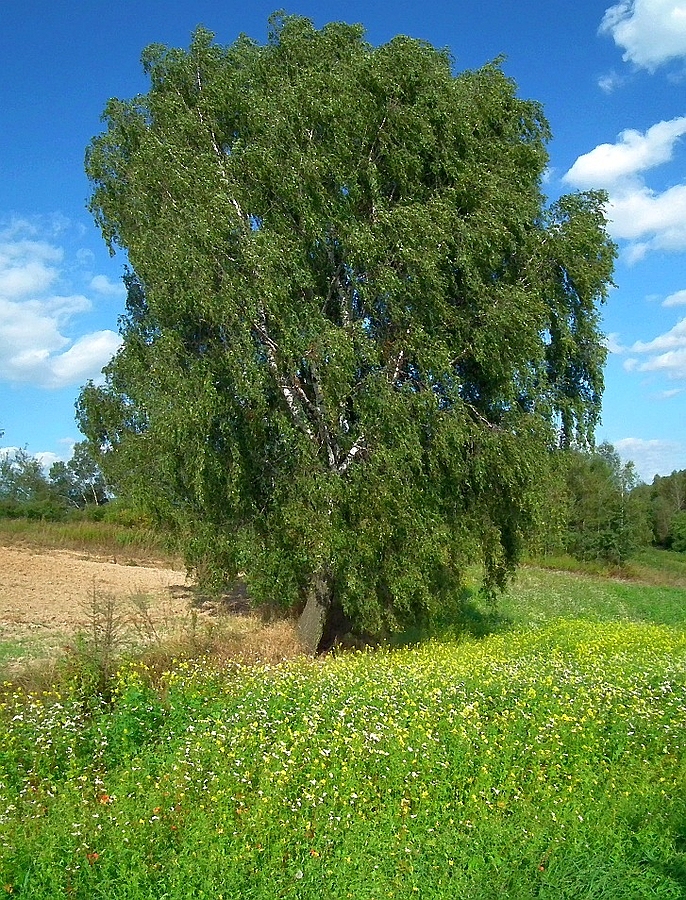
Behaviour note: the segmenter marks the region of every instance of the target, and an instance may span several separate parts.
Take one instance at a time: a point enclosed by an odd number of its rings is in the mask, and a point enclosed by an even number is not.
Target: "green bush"
[[[679,552],[686,552],[686,512],[679,512],[674,517],[671,523],[667,539],[667,543],[670,549]]]
[[[150,515],[139,507],[122,499],[116,498],[105,505],[98,508],[102,511],[99,520],[115,525],[126,527],[133,527],[147,529],[152,528],[154,524]]]
[[[45,521],[64,521],[68,516],[68,509],[56,498],[48,498],[25,501],[20,501],[13,499],[0,500],[0,518],[18,519],[22,518]]]

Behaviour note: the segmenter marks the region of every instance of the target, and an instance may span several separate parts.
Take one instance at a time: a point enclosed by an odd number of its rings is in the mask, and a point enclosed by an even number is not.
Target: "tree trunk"
[[[319,572],[314,577],[307,596],[307,600],[298,622],[298,635],[303,645],[308,652],[313,655],[319,652],[327,619],[332,603],[332,588],[330,576],[325,572]]]
[[[306,650],[313,655],[325,653],[349,639],[353,624],[344,611],[334,592],[332,575],[326,571],[320,571],[313,578],[305,606],[298,620],[298,633],[301,641]]]

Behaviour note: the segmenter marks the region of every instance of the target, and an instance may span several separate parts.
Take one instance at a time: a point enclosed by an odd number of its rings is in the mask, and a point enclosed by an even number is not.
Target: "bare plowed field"
[[[185,572],[151,565],[126,565],[68,550],[39,550],[22,547],[0,547],[0,642],[9,648],[5,656],[46,656],[57,650],[79,630],[87,627],[95,605],[107,598],[116,598],[118,613],[122,618],[140,616],[140,597],[152,621],[186,616],[189,606]]]

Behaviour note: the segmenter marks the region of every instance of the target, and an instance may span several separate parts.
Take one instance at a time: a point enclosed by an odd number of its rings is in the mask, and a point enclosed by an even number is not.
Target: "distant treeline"
[[[651,484],[639,483],[633,462],[623,463],[611,444],[603,443],[592,452],[573,450],[560,451],[557,463],[548,477],[548,510],[544,525],[532,543],[530,553],[542,555],[567,553],[581,560],[598,560],[620,565],[642,548],[650,545],[686,553],[686,470],[674,471],[670,476],[656,476]],[[47,473],[40,461],[23,450],[17,450],[0,457],[0,517],[40,519],[58,521],[81,516],[88,518],[113,518],[133,524],[141,517],[122,496],[106,511],[114,496],[88,443],[75,444],[73,456],[68,462],[55,462]]]
[[[4,453],[0,459],[0,518],[26,518],[59,521],[79,513],[92,513],[103,508],[112,497],[100,467],[90,452],[88,443],[84,441],[75,445],[72,457],[68,462],[57,461],[46,472],[40,460],[21,449]]]
[[[623,463],[611,444],[604,443],[591,452],[570,450],[562,452],[550,478],[549,501],[550,505],[545,527],[539,534],[532,551],[541,554],[565,552],[581,560],[599,560],[620,565],[642,548],[650,545],[682,552],[686,552],[686,470],[675,471],[669,476],[656,476],[651,485],[639,482],[633,462]]]

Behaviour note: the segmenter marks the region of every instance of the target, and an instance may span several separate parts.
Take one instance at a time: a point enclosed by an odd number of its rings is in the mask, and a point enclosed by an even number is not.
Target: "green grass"
[[[523,626],[538,625],[552,618],[580,618],[609,621],[631,621],[680,626],[686,626],[686,590],[682,588],[638,583],[619,579],[586,576],[524,568],[520,571],[513,585],[498,602],[498,613],[502,620],[512,625]]]
[[[132,662],[117,673],[110,704],[97,700],[82,671],[49,695],[7,689],[0,713],[0,892],[42,900],[107,898],[111,900],[217,900],[437,898],[531,900],[674,900],[686,898],[686,591],[677,586],[680,559],[643,558],[641,582],[526,567],[495,609],[473,593],[466,601],[467,627],[445,626],[445,638],[410,647],[273,665],[213,667],[203,660],[180,662],[162,676]],[[658,584],[660,568],[669,569],[666,586]]]
[[[19,897],[50,898],[314,898],[456,897],[461,898],[678,898],[686,892],[686,634],[665,627],[619,623],[555,622],[536,630],[392,652],[346,655],[323,663],[299,660],[279,667],[237,668],[221,675],[187,664],[167,676],[162,693],[146,686],[145,672],[134,668],[120,674],[113,706],[98,709],[69,694],[39,699],[18,695],[8,700],[0,756],[2,767],[0,861],[2,879]]]
[[[622,566],[612,565],[602,561],[581,561],[567,555],[551,555],[535,558],[529,562],[537,568],[562,571],[584,575],[613,578],[645,584],[651,584],[686,588],[686,554],[654,548],[644,548]]]
[[[575,561],[562,557],[556,558],[549,567],[531,563],[520,568],[513,581],[494,604],[479,594],[479,578],[476,574],[461,600],[432,630],[413,629],[397,637],[394,642],[402,646],[424,640],[439,632],[443,637],[469,635],[479,637],[516,629],[538,627],[552,619],[586,619],[592,621],[632,621],[686,627],[686,576],[681,583],[682,567],[686,568],[682,555],[652,550],[622,572],[622,576],[580,569]]]
[[[0,624],[0,683],[7,673],[23,677],[29,674],[29,666],[35,665],[39,668],[45,664],[46,677],[51,670],[51,664],[59,658],[68,643],[68,637],[57,628],[28,627],[24,630],[10,624],[7,628]]]
[[[647,547],[634,557],[629,563],[629,568],[635,571],[639,577],[649,580],[658,580],[662,583],[668,581],[686,588],[686,553],[662,550]]]
[[[5,665],[8,662],[24,659],[28,654],[30,650],[25,640],[9,639],[0,638],[0,667]]]

